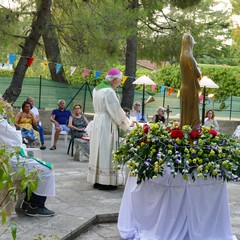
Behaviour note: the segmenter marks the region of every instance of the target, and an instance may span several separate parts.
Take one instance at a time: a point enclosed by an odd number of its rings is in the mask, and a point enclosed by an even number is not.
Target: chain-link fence
[[[57,101],[60,99],[64,99],[70,110],[71,110],[74,103],[80,103],[84,108],[85,112],[94,113],[93,109],[91,93],[95,86],[89,85],[88,83],[76,85],[69,85],[46,79],[36,78],[25,78],[22,88],[22,92],[17,100],[13,105],[18,108],[28,96],[33,96],[35,99],[35,106],[41,109],[52,109],[57,107]],[[216,118],[220,118],[228,120],[240,119],[240,97],[230,96],[224,101],[213,101],[206,99],[206,105],[205,110],[214,109],[216,114]],[[155,101],[151,102],[146,105],[146,113],[149,117],[155,114],[159,106],[165,107],[169,106],[170,111],[170,117],[177,117],[180,113],[180,100],[175,92],[170,95],[157,93],[154,96]],[[0,77],[0,93],[3,94],[5,90],[9,87],[12,78]],[[142,90],[135,91],[134,100],[142,101]],[[200,102],[199,106],[200,116],[202,116],[201,112],[202,110],[202,103]],[[122,89],[118,88],[118,93],[121,97],[122,93]],[[145,96],[146,100],[149,96],[146,92]]]

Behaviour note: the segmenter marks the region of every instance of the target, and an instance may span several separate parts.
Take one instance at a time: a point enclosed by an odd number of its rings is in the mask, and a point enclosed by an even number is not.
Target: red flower
[[[200,137],[200,134],[199,133],[195,131],[191,131],[190,134],[189,134],[191,138],[195,139]]]
[[[211,134],[213,138],[218,134],[216,130],[211,129],[209,130],[208,130],[210,134]]]
[[[174,139],[178,139],[177,138],[181,139],[185,136],[184,135],[182,131],[178,129],[173,129],[175,130],[172,130],[170,137]]]
[[[150,128],[148,124],[144,124],[143,127],[144,134],[145,132],[147,134],[149,132]]]

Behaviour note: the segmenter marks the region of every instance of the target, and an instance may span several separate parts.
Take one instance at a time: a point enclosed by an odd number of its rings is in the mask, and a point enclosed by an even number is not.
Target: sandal
[[[46,148],[46,146],[42,145],[40,146],[40,150],[45,150]]]
[[[56,150],[56,146],[53,146],[49,149],[52,150]]]

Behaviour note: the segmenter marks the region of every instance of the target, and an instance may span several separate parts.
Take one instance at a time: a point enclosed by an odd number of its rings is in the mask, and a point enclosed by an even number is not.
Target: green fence
[[[94,112],[92,102],[91,93],[94,87],[88,84],[70,85],[65,84],[52,81],[52,80],[36,78],[25,78],[21,93],[18,99],[14,104],[15,107],[19,107],[25,99],[29,96],[33,96],[35,99],[35,104],[38,108],[45,109],[52,109],[57,107],[57,101],[60,99],[65,99],[69,109],[71,110],[74,103],[79,103],[83,105],[85,104],[85,112]],[[169,107],[172,112],[170,114],[171,117],[176,117],[180,112],[180,102],[177,93],[172,93],[169,97],[167,93],[165,94],[156,93],[154,96],[155,101],[147,104],[146,109],[146,114],[150,116],[154,115],[156,111],[159,106]],[[236,119],[240,118],[240,97],[232,96],[225,100],[225,104],[226,108],[220,111],[220,106],[223,102],[215,101],[214,102],[206,100],[206,110],[213,108],[216,112],[216,117],[219,118],[232,119]],[[11,78],[4,77],[0,77],[0,92],[2,95],[8,87],[11,81]],[[134,100],[142,101],[142,92],[140,89],[139,91],[135,91]],[[200,115],[201,117],[202,105],[201,102],[199,106]],[[121,97],[122,93],[120,87],[117,92]],[[147,92],[145,98],[147,99],[149,95]]]

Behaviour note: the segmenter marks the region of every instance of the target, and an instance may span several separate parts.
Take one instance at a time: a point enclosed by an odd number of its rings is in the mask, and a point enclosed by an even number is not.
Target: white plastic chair
[[[64,143],[65,147],[67,147],[68,133],[67,131],[62,131],[61,130],[60,135],[64,135]],[[54,140],[55,130],[55,125],[56,124],[52,123],[52,127],[51,142],[51,146],[55,145],[54,144]]]
[[[26,155],[31,156],[32,156],[38,159],[42,159],[41,154],[41,150],[38,148],[26,148],[28,147],[24,144],[22,144],[22,148],[23,148],[26,154]]]

